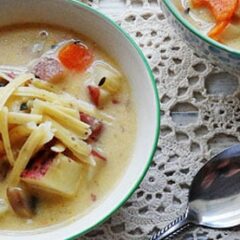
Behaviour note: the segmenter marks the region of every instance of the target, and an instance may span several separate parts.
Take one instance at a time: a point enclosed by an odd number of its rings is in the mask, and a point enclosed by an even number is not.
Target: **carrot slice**
[[[93,55],[89,49],[86,46],[79,43],[73,43],[68,45],[67,45],[60,50],[58,57],[62,64],[67,68],[71,70],[82,71],[86,70],[91,64],[93,60]]]
[[[230,21],[224,21],[217,23],[210,31],[208,34],[208,36],[218,41],[219,39],[219,35],[225,30],[228,25],[229,25]]]
[[[193,7],[197,7],[195,8],[199,7],[203,7],[207,5],[207,0],[192,0],[192,3]]]
[[[193,7],[206,7],[210,10],[217,21],[223,21],[231,19],[235,12],[237,8],[238,4],[238,0],[192,0]]]
[[[209,0],[210,8],[213,14],[217,21],[221,21],[230,20],[233,16],[237,8],[238,4],[238,0],[211,0],[210,2]]]
[[[208,35],[213,38],[213,39],[218,40],[218,36],[223,32],[228,25],[232,19],[239,5],[239,0],[192,0],[192,3],[193,7],[205,7],[209,9],[213,15],[216,20],[216,24],[213,28],[209,33]]]

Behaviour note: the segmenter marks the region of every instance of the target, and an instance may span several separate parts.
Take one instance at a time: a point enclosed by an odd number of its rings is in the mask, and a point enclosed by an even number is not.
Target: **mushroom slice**
[[[34,216],[36,207],[36,199],[28,194],[23,188],[19,187],[8,187],[7,190],[7,194],[8,200],[12,208],[17,215],[23,218],[31,218]]]

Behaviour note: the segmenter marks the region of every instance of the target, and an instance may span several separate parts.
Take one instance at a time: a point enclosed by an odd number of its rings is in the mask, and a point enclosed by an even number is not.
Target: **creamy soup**
[[[129,162],[135,140],[136,128],[136,115],[130,87],[127,80],[122,74],[115,62],[92,41],[75,32],[57,27],[44,25],[21,25],[2,28],[0,36],[0,119],[6,123],[0,129],[0,155],[1,159],[0,170],[0,230],[26,230],[44,227],[73,220],[86,214],[103,201],[116,184],[123,174]],[[13,91],[8,96],[7,91]]]
[[[238,0],[224,1],[217,1],[209,0],[205,1],[199,0],[173,0],[173,1],[178,9],[186,19],[201,31],[205,34],[209,36],[217,41],[234,48],[240,49],[240,5]]]

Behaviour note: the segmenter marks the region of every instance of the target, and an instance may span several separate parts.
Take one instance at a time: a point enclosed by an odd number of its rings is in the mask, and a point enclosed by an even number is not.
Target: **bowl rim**
[[[226,52],[234,55],[240,57],[240,50],[235,49],[226,45],[220,43],[216,41],[204,34],[199,30],[192,24],[186,19],[184,18],[180,12],[176,7],[172,1],[173,0],[162,0],[162,1],[175,18],[184,26],[191,32],[196,35],[201,39],[209,44]]]
[[[98,10],[97,10],[90,6],[77,0],[66,0],[68,3],[77,5],[86,10],[92,13],[105,20],[108,24],[112,25],[115,29],[121,33],[128,43],[134,47],[141,59],[148,73],[150,79],[154,94],[155,102],[156,122],[154,138],[154,142],[152,147],[151,152],[146,163],[145,167],[132,187],[124,198],[109,212],[105,215],[99,220],[91,226],[72,236],[65,239],[67,240],[73,240],[89,232],[95,228],[99,225],[103,223],[115,212],[128,200],[135,191],[144,178],[150,166],[156,150],[157,148],[160,132],[160,125],[161,117],[160,104],[158,90],[156,82],[150,66],[148,62],[141,49],[129,34],[119,26],[116,22],[106,15]]]

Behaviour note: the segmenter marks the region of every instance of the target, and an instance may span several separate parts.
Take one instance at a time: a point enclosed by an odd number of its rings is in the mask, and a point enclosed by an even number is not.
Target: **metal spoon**
[[[174,221],[151,237],[151,240],[161,240],[173,237],[180,231],[190,225],[195,225],[213,228],[231,228],[240,225],[240,143],[225,150],[208,161],[200,170],[195,177],[192,183],[189,194],[189,204],[185,214]]]

